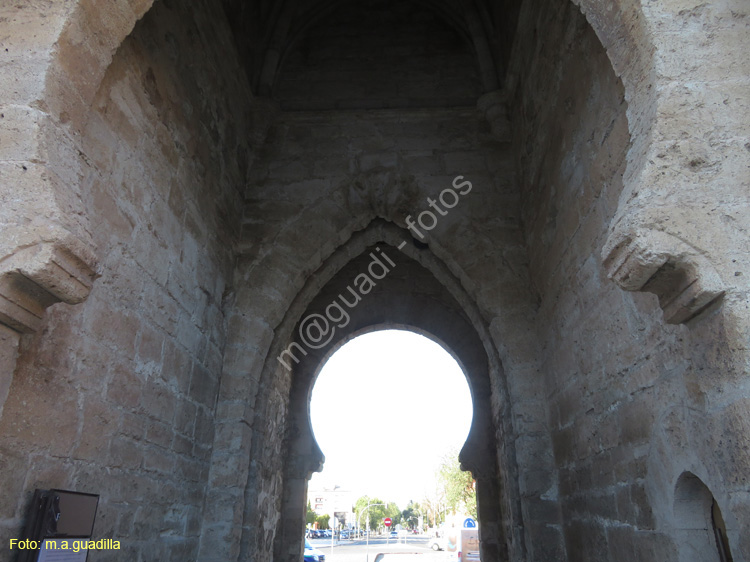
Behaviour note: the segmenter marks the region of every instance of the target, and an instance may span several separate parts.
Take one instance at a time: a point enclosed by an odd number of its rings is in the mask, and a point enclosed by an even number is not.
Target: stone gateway
[[[750,561],[750,3],[746,0],[400,0],[38,0],[1,3],[0,23],[0,559],[14,561],[34,489],[76,490],[101,496],[92,540],[116,540],[120,548],[96,550],[91,560],[300,562],[302,554],[307,481],[323,462],[307,416],[311,389],[324,359],[352,336],[388,326],[412,329],[439,342],[460,362],[471,388],[475,416],[460,461],[476,480],[482,562]],[[304,344],[304,320],[321,314],[337,329],[325,346]]]

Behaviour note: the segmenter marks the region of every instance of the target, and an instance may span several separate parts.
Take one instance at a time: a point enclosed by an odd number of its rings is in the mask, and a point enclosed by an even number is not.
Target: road
[[[364,539],[338,541],[336,545],[331,548],[331,539],[311,539],[310,543],[324,554],[326,558],[325,562],[374,562],[378,553],[409,553],[417,554],[420,556],[406,556],[402,554],[396,557],[386,556],[382,562],[448,562],[448,554],[444,552],[436,552],[427,548],[428,536],[408,536],[404,539],[389,539],[378,537],[371,537],[369,541],[369,548]]]

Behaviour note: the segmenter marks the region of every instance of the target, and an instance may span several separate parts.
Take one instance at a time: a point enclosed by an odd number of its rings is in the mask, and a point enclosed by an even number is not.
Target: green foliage
[[[385,506],[377,505],[372,505],[367,509],[368,504],[384,504],[384,502],[378,498],[371,498],[368,496],[361,496],[355,503],[355,519],[360,522],[361,528],[367,528],[367,522],[369,519],[369,528],[373,530],[378,528],[379,524],[385,516]]]
[[[306,520],[306,524],[310,525],[314,524],[317,518],[317,514],[312,510],[310,501],[308,501],[307,506]]]
[[[359,520],[362,528],[368,527],[366,523],[369,518],[369,529],[375,530],[383,526],[383,521],[386,517],[390,517],[396,524],[400,519],[401,513],[396,503],[390,502],[386,505],[371,505],[364,515],[359,515],[367,509],[368,504],[386,504],[386,502],[377,498],[371,498],[368,496],[361,496],[355,503],[354,509],[355,513],[355,520]]]
[[[386,517],[390,517],[393,521],[395,525],[400,519],[401,514],[401,510],[400,510],[395,502],[389,502],[386,511]],[[381,526],[382,524],[382,518],[381,520]]]
[[[316,521],[318,524],[318,528],[324,530],[329,529],[329,525],[330,515],[326,514],[318,516],[317,515]]]
[[[450,512],[455,513],[465,512],[477,519],[476,490],[475,482],[470,472],[461,470],[457,452],[453,451],[444,456],[441,465],[438,470],[438,480],[444,493],[445,503]]]
[[[423,515],[422,509],[419,504],[412,501],[410,501],[406,508],[401,513],[401,521],[404,526],[408,528],[416,528],[418,525],[420,515]]]

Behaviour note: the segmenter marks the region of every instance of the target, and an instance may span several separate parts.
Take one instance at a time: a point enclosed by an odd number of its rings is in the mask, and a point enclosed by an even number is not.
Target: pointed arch
[[[284,451],[284,482],[279,531],[275,540],[275,559],[296,560],[301,543],[298,531],[304,518],[304,501],[307,481],[313,472],[320,469],[323,457],[313,435],[308,413],[309,398],[320,366],[336,346],[364,330],[379,326],[406,326],[429,334],[450,349],[465,370],[474,402],[474,415],[470,432],[460,456],[462,467],[470,471],[477,479],[483,550],[490,559],[508,550],[506,539],[512,527],[521,525],[518,492],[512,477],[500,480],[498,470],[512,476],[516,473],[510,427],[496,428],[493,410],[500,403],[502,409],[507,409],[507,395],[495,396],[489,378],[503,379],[502,368],[481,315],[458,281],[432,253],[413,245],[404,230],[382,220],[375,220],[336,251],[312,277],[290,308],[271,345],[261,381],[288,376],[290,397]],[[349,311],[350,321],[340,325],[326,345],[317,348],[309,345],[300,329],[306,318],[322,318],[321,314],[356,277],[359,272],[368,270],[369,266],[380,255],[385,255],[394,265],[380,287],[365,295],[356,308]],[[277,359],[291,347],[298,361],[283,363]],[[495,438],[498,433],[503,436],[506,457],[499,456]],[[410,291],[403,290],[407,284],[414,288]]]
[[[692,472],[685,472],[680,475],[675,486],[674,497],[675,536],[681,562],[733,562],[726,525],[720,507],[708,487]]]

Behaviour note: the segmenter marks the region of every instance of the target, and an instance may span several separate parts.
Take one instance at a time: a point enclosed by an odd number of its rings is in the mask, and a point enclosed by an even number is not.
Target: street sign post
[[[392,524],[392,519],[390,518],[385,518],[384,520],[384,524],[386,527],[390,527]]]

